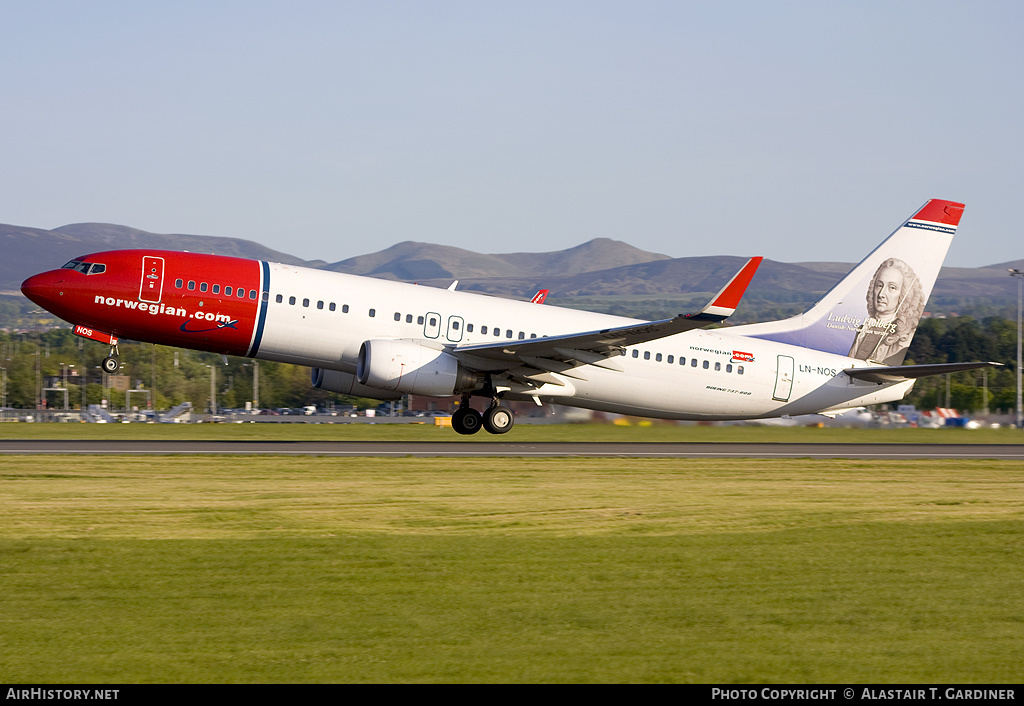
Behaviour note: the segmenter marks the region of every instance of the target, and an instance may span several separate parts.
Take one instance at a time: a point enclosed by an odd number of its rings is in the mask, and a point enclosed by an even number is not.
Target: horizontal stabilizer
[[[842,372],[856,379],[879,383],[892,383],[925,377],[990,367],[1001,367],[1002,363],[992,362],[965,362],[963,363],[951,363],[897,366],[885,367],[863,367],[846,369]]]

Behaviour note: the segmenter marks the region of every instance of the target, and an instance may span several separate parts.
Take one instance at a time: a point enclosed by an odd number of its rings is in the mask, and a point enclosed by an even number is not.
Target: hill
[[[406,241],[379,251],[328,264],[321,261],[309,262],[244,239],[182,234],[157,234],[119,225],[83,222],[49,230],[0,224],[0,291],[16,295],[24,278],[85,253],[118,248],[148,248],[213,253],[328,269],[332,271],[446,287],[457,278],[460,289],[516,298],[528,298],[539,289],[550,289],[549,303],[650,318],[678,313],[682,304],[714,292],[742,265],[742,258],[727,256],[674,258],[641,250],[623,242],[600,237],[566,250],[540,253],[479,253],[456,247]],[[748,292],[746,313],[773,316],[795,313],[824,294],[853,265],[827,262],[785,263],[765,259]],[[942,268],[928,308],[935,313],[969,313],[976,316],[1016,313],[1016,285],[1006,271],[1008,267],[1024,267],[1024,261],[1015,261],[979,268]]]
[[[563,251],[537,253],[482,254],[454,247],[406,241],[379,252],[352,258],[325,266],[329,270],[351,274],[414,281],[442,279],[479,280],[544,277],[595,272],[618,266],[670,259],[665,255],[646,252],[624,243],[605,238],[599,238]]]

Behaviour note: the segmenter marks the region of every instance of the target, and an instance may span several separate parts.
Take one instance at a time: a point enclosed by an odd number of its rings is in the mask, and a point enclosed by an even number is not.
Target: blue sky
[[[858,260],[930,197],[964,201],[968,207],[946,264],[974,267],[1024,258],[1024,240],[1011,213],[1024,190],[1022,171],[1024,4],[1011,2],[599,2],[402,2],[216,1],[162,3],[38,1],[0,4],[0,222],[44,228],[85,221],[111,222],[161,232],[244,237],[301,257],[336,261],[408,240],[448,244],[482,252],[553,251],[605,236],[668,255],[762,255],[781,261]]]

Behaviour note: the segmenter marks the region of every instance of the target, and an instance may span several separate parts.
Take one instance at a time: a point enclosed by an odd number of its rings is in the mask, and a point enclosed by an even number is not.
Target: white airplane
[[[902,399],[918,377],[995,365],[983,362],[901,366],[963,209],[963,204],[933,199],[923,206],[805,314],[781,321],[707,330],[733,313],[762,258],[753,258],[697,313],[651,322],[395,282],[262,261],[172,251],[126,250],[94,253],[25,280],[21,290],[31,300],[74,325],[77,334],[111,346],[103,368],[116,372],[118,337],[309,366],[314,387],[351,395],[393,400],[407,394],[442,397],[462,395],[452,423],[457,432],[470,435],[482,428],[497,435],[511,430],[515,418],[502,400],[533,400],[625,414],[676,420],[727,420],[838,413],[848,409]],[[474,395],[490,402],[483,414],[470,406]]]

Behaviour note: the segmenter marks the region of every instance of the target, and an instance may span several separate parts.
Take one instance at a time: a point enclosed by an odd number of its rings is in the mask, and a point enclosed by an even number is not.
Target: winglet
[[[762,257],[752,257],[741,269],[723,288],[697,316],[714,317],[720,319],[727,318],[733,314],[763,259]]]
[[[545,299],[549,292],[549,289],[540,289],[533,297],[530,301],[533,303],[539,304],[543,303]]]

